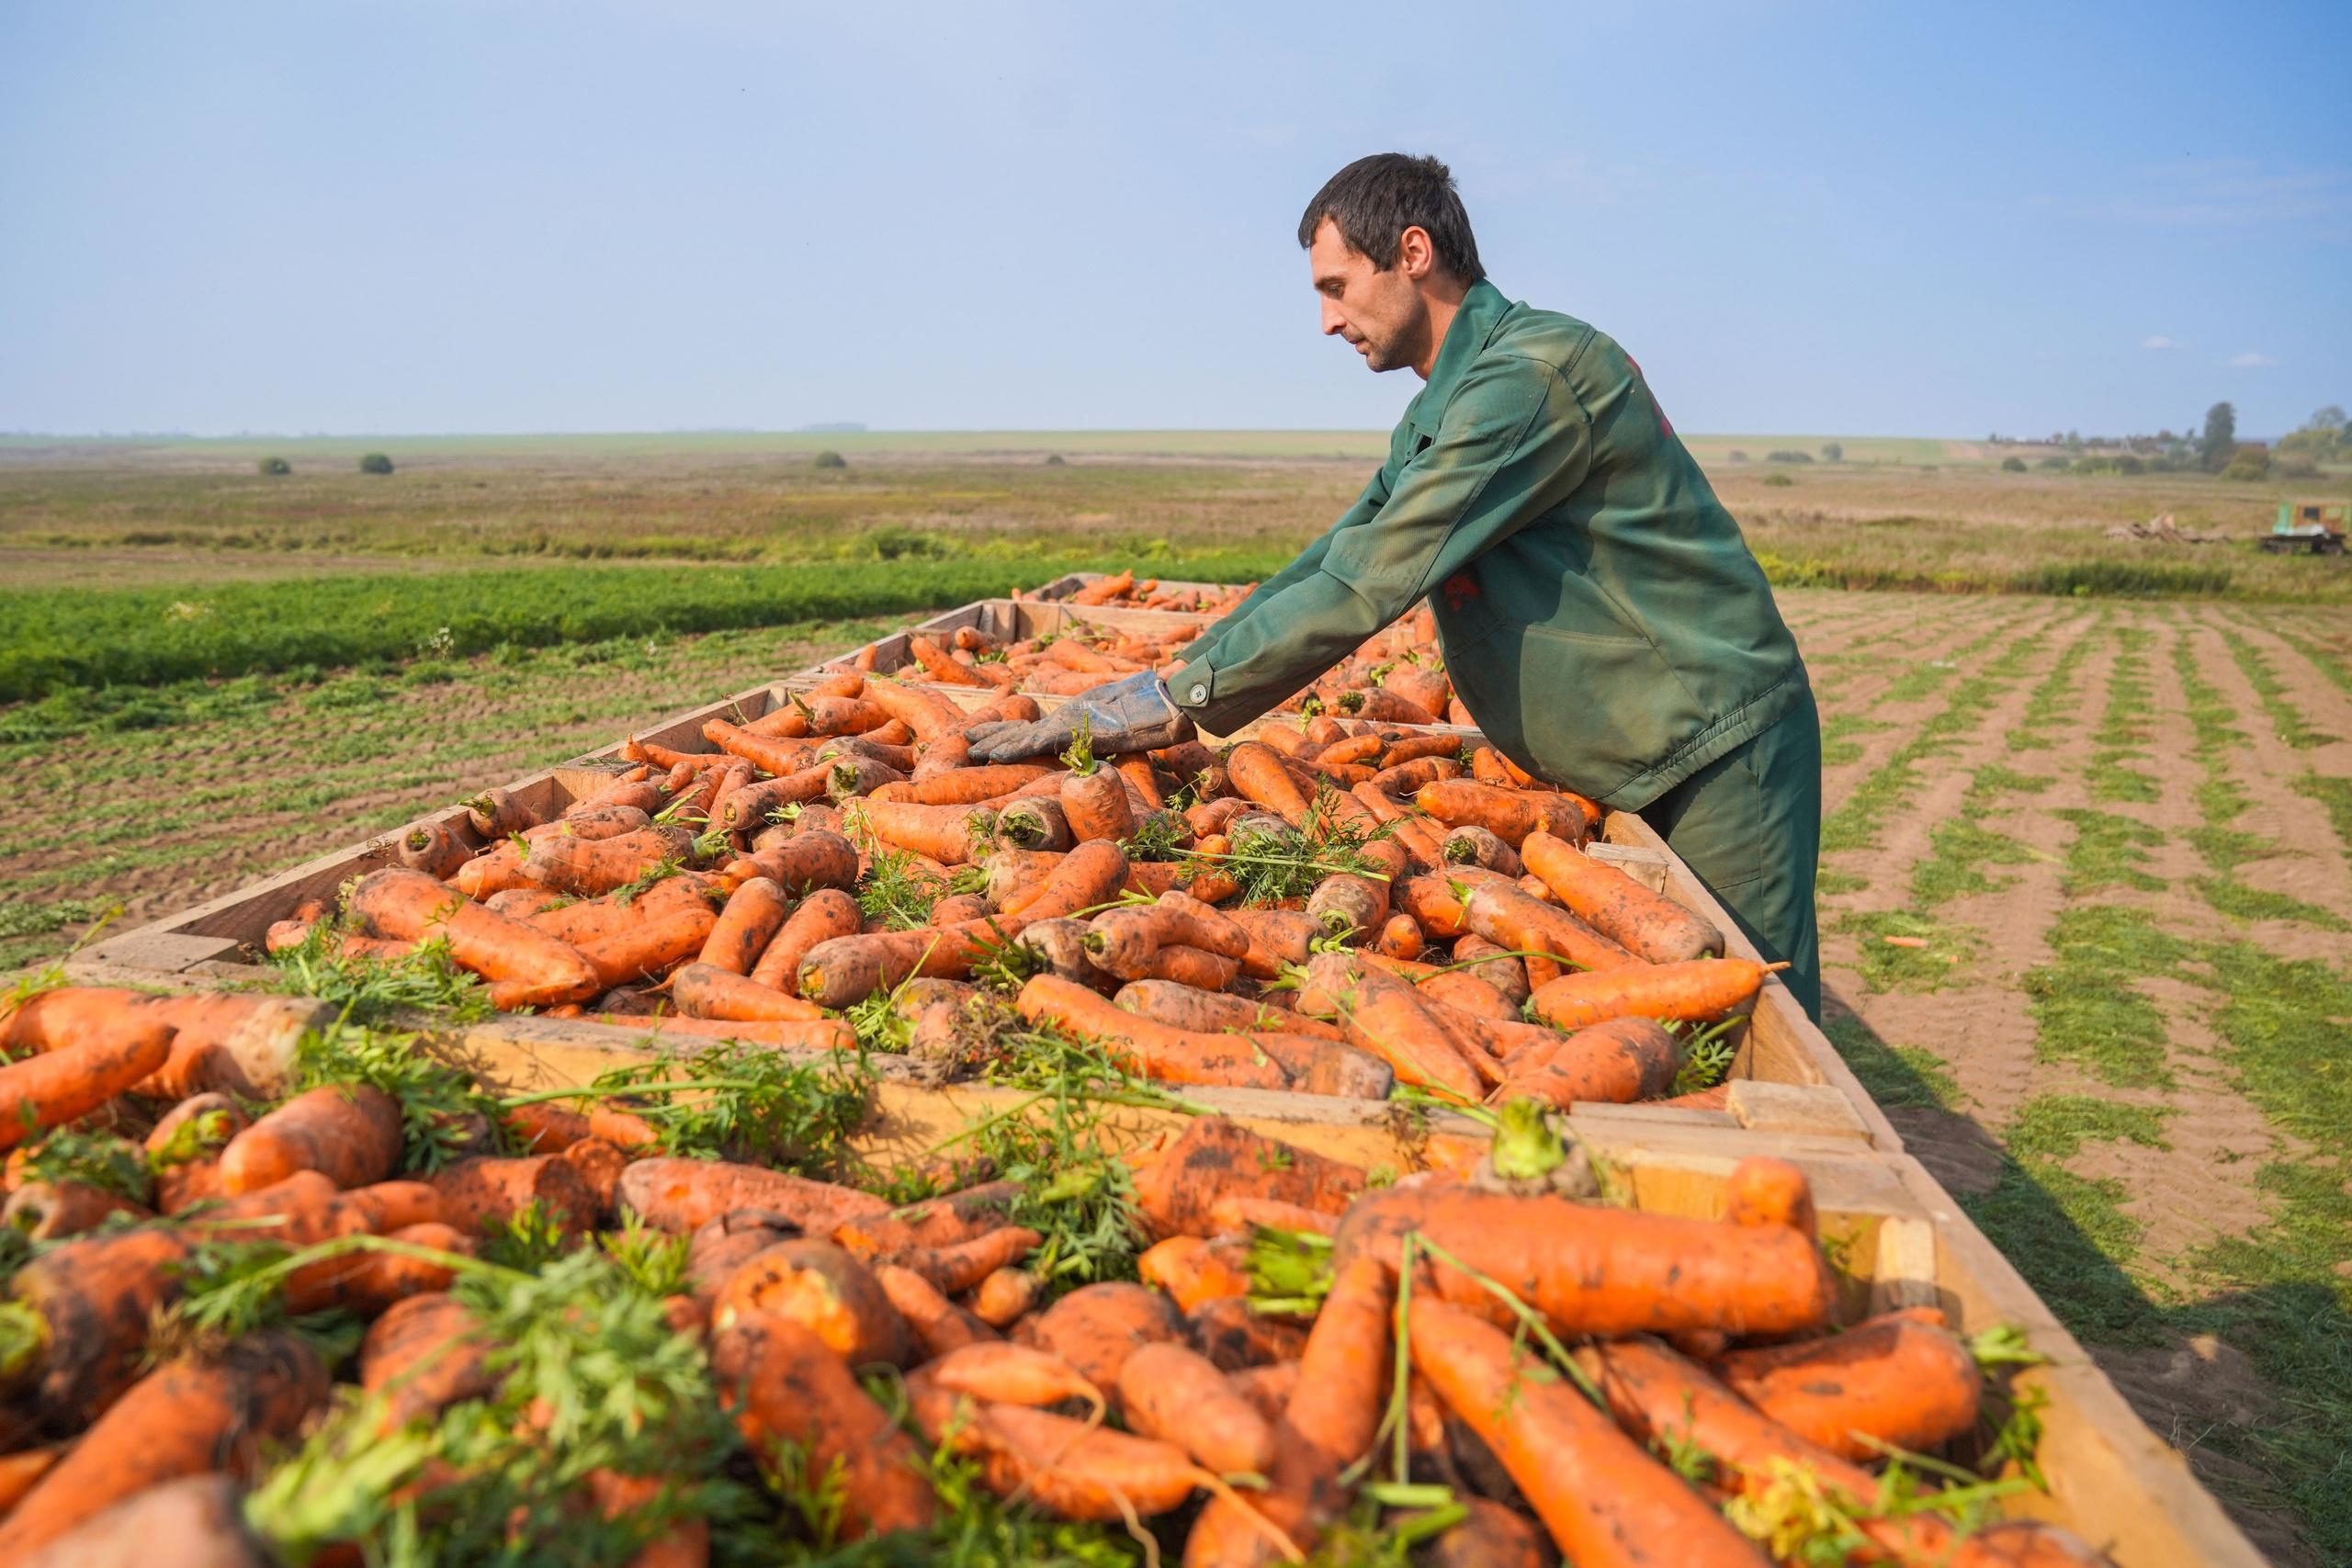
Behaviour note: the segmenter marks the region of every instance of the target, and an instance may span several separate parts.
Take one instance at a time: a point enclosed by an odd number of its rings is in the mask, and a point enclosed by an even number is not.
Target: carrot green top
[[[1176,704],[1211,732],[1228,732],[1298,690],[1427,595],[1455,689],[1489,739],[1525,769],[1616,807],[1635,810],[1770,724],[1794,704],[1808,677],[1758,562],[1623,348],[1586,322],[1510,301],[1485,281],[1469,289],[1448,331],[1429,380],[1394,432],[1387,460],[1334,526],[1199,638],[1171,687]]]

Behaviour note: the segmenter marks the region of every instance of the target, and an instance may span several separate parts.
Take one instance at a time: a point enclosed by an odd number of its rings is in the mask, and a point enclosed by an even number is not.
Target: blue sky
[[[2247,434],[2277,434],[2352,388],[2352,6],[1779,4],[1273,6],[398,3],[76,4],[0,8],[0,429],[401,433],[765,427],[852,419],[880,428],[1385,427],[1418,384],[1322,339],[1293,229],[1303,202],[1337,165],[1369,150],[1434,152],[1454,165],[1492,276],[1510,296],[1585,317],[1625,342],[1686,430],[1954,435],[2177,427],[2229,397]]]

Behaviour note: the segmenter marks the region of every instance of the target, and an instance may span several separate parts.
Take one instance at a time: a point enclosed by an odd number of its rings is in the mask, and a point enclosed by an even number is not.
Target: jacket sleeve
[[[1311,542],[1290,564],[1259,584],[1242,602],[1210,626],[1192,646],[1202,650],[1210,649],[1224,633],[1246,621],[1261,603],[1319,570],[1334,539],[1351,527],[1360,527],[1374,518],[1390,495],[1388,468],[1385,464],[1374,476],[1359,497],[1323,534]]]
[[[1448,404],[1433,441],[1407,463],[1373,514],[1357,523],[1372,491],[1310,549],[1199,641],[1171,687],[1176,703],[1211,733],[1228,733],[1300,689],[1413,606],[1430,588],[1566,499],[1583,481],[1590,464],[1590,420],[1552,366],[1510,356],[1472,367]]]

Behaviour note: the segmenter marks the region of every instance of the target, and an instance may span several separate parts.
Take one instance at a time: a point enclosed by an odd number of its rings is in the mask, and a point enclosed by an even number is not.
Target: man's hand
[[[1192,720],[1176,707],[1160,675],[1148,670],[1082,694],[1036,721],[989,723],[967,730],[972,761],[986,763],[1005,762],[1054,754],[1069,750],[1083,728],[1094,754],[1112,755],[1161,749],[1193,736]]]

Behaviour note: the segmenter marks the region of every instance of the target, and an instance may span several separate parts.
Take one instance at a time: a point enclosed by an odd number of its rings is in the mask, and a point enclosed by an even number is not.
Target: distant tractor
[[[2272,554],[2344,555],[2347,520],[2352,518],[2352,503],[2311,502],[2281,502],[2271,533],[2259,538],[2261,549]]]

